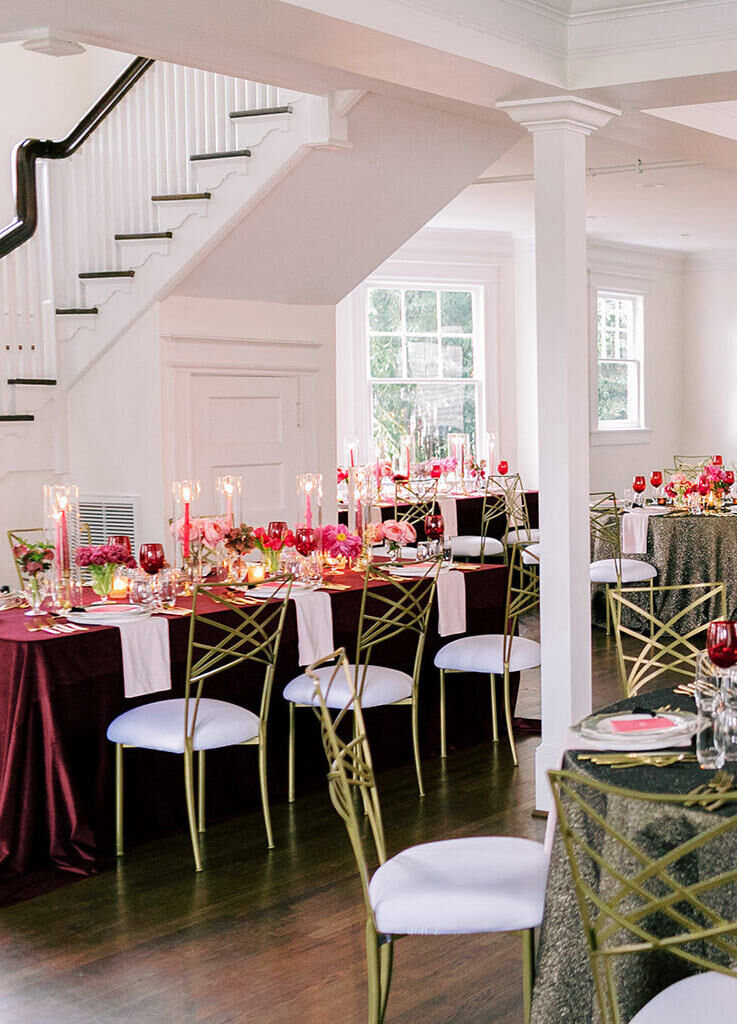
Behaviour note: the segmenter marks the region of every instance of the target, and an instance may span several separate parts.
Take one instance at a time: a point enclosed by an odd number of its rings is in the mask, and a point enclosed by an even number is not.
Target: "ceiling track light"
[[[664,170],[692,167],[700,167],[705,165],[699,162],[686,160],[676,160],[645,163],[638,159],[632,163],[586,168],[586,177],[594,177],[612,174],[634,173],[639,175],[647,171]],[[478,178],[471,184],[495,184],[534,181],[534,174],[512,175]]]

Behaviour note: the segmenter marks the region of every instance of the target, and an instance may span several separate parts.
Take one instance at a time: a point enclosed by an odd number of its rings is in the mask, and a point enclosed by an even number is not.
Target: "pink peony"
[[[406,545],[416,542],[416,532],[413,526],[409,522],[390,519],[383,521],[383,530],[385,539],[392,544]]]
[[[322,541],[324,550],[333,558],[341,557],[352,558],[358,557],[362,550],[362,542],[360,537],[349,532],[347,527],[328,525],[322,528]]]
[[[136,563],[125,546],[117,544],[103,545],[82,546],[77,549],[75,559],[77,564],[82,567],[93,566],[102,566],[110,564],[117,564],[124,565],[130,568],[134,568]]]

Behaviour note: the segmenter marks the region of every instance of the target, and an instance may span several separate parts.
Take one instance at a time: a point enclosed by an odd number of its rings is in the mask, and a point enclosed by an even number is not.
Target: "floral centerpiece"
[[[713,462],[704,467],[696,483],[699,493],[706,498],[707,505],[713,508],[720,507],[724,497],[729,490],[734,480],[733,474],[726,472],[721,463]]]
[[[469,459],[469,472],[478,489],[483,489],[486,476],[486,461],[483,459],[477,460],[473,455]]]
[[[295,537],[290,529],[279,535],[270,534],[260,526],[253,530],[254,545],[262,554],[270,572],[274,573],[279,571],[281,553],[285,547],[295,547]]]
[[[14,559],[20,570],[24,586],[24,592],[30,608],[29,615],[41,614],[39,610],[44,591],[44,573],[50,568],[54,558],[55,551],[54,546],[45,541],[29,542],[21,538],[17,538],[20,542],[12,547]]]
[[[339,558],[354,559],[359,557],[363,549],[363,542],[361,537],[348,531],[347,527],[340,525],[327,525],[322,528],[322,544],[324,553],[333,558]]]
[[[230,556],[229,576],[239,582],[243,581],[245,570],[243,557],[255,547],[254,529],[246,524],[242,523],[238,526],[230,528],[226,533],[224,539],[224,545]]]
[[[104,544],[78,547],[76,554],[76,563],[80,566],[88,569],[92,582],[92,589],[103,601],[107,599],[111,589],[116,568],[121,565],[130,568],[135,568],[136,564],[135,560],[124,545],[118,544]]]
[[[672,475],[665,487],[665,492],[674,502],[677,507],[685,507],[687,501],[688,495],[694,491],[695,485],[685,474],[677,473]]]
[[[413,526],[409,522],[390,519],[383,521],[383,535],[391,557],[395,561],[401,554],[401,547],[415,542],[417,538],[416,532]]]

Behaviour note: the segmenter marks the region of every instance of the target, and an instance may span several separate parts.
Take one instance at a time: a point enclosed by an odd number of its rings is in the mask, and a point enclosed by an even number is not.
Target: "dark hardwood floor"
[[[116,869],[0,911],[0,1022],[30,1024],[171,1024],[249,1022],[261,1024],[352,1024],[366,1020],[362,901],[356,871],[344,831],[324,790],[272,808],[277,849],[266,849],[260,812],[211,827],[203,843],[206,870],[195,876],[186,831],[132,849]],[[514,770],[505,741],[452,753],[445,763],[433,758],[425,761],[427,797],[419,801],[412,766],[381,773],[379,781],[389,853],[416,842],[454,836],[499,833],[542,839],[545,822],[530,817],[534,806],[534,751],[539,739],[530,735],[519,741],[520,767]],[[396,943],[394,982],[387,1017],[394,1024],[518,1024],[521,1020],[521,957],[518,937],[505,935],[407,938]],[[594,707],[600,707],[619,698],[613,643],[594,630]],[[522,714],[534,713],[535,694],[528,684],[521,694]]]

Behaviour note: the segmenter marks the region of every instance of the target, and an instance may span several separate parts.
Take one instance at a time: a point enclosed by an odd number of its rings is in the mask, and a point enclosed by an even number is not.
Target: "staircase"
[[[0,260],[0,477],[16,468],[34,468],[35,455],[48,450],[36,436],[31,444],[19,444],[44,422],[58,427],[66,392],[154,303],[163,298],[311,149],[347,147],[344,115],[358,94],[327,97],[304,94],[194,69],[155,62],[71,158],[37,163],[39,204],[38,228],[31,239]]]

